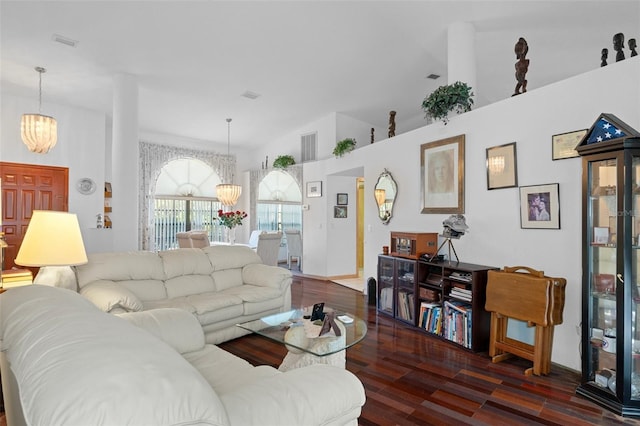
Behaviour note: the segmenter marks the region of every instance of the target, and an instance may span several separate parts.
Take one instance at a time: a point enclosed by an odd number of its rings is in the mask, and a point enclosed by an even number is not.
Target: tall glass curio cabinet
[[[621,415],[640,417],[640,295],[638,290],[640,258],[639,254],[640,214],[640,140],[639,133],[611,114],[601,114],[576,148],[582,157],[583,229],[582,237],[583,277],[582,318],[582,381],[576,392]]]

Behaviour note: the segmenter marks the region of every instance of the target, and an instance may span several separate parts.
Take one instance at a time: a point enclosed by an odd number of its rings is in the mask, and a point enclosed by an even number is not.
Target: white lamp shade
[[[39,114],[23,114],[21,121],[21,132],[22,140],[31,152],[42,153],[46,153],[56,145],[57,141],[57,121],[52,117]]]
[[[31,267],[54,266],[68,266],[84,264],[88,262],[78,221],[75,214],[64,212],[35,210],[33,214],[15,261],[19,265]]]
[[[232,206],[236,204],[241,194],[242,188],[240,185],[228,184],[220,184],[216,186],[217,199],[218,198],[224,206]]]

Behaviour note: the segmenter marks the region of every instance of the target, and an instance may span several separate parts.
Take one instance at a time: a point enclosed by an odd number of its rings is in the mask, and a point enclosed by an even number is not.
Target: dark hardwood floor
[[[627,424],[640,425],[640,421],[620,417],[574,394],[580,378],[575,372],[553,364],[550,375],[542,377],[523,375],[524,370],[531,366],[530,362],[514,358],[494,365],[486,353],[475,354],[401,324],[386,316],[377,314],[374,306],[368,306],[366,297],[361,293],[333,283],[295,276],[292,288],[292,305],[306,306],[323,301],[329,306],[356,314],[367,321],[368,332],[364,341],[347,350],[347,369],[355,374],[364,384],[367,400],[359,420],[360,425],[536,425],[604,425]],[[287,352],[283,346],[255,335],[249,335],[218,346],[245,359],[255,365],[267,364],[277,367]]]

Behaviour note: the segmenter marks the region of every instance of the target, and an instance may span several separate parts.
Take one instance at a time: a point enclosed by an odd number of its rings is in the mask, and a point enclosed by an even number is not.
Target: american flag
[[[627,136],[623,131],[612,124],[604,118],[600,118],[596,124],[594,125],[590,135],[587,141],[587,144],[597,143],[618,138]]]

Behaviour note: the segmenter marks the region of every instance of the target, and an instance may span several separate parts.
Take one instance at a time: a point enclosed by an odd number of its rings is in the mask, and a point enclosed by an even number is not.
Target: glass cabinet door
[[[638,276],[639,259],[638,255],[640,231],[640,153],[634,152],[631,156],[631,166],[630,170],[631,178],[629,185],[631,187],[630,196],[630,207],[625,216],[628,231],[625,243],[629,248],[627,255],[630,261],[625,266],[623,281],[629,281],[630,293],[630,315],[627,316],[631,324],[631,343],[630,348],[625,347],[625,351],[631,352],[631,359],[630,398],[640,404],[640,320],[638,310],[638,305],[640,302],[640,296]]]
[[[416,261],[412,260],[406,260],[398,258],[396,261],[397,269],[396,273],[397,281],[396,314],[396,318],[413,324],[415,317],[415,303]]]
[[[377,297],[378,305],[377,307],[380,312],[390,315],[394,315],[393,303],[394,297],[394,258],[392,257],[380,255],[378,258],[378,299]]]
[[[615,393],[617,356],[617,288],[618,284],[617,269],[617,233],[618,217],[617,158],[589,162],[589,195],[587,201],[587,233],[589,243],[587,247],[588,273],[590,280],[590,305],[591,315],[589,327],[590,331],[590,366],[591,370],[589,376],[595,384],[608,392]]]

